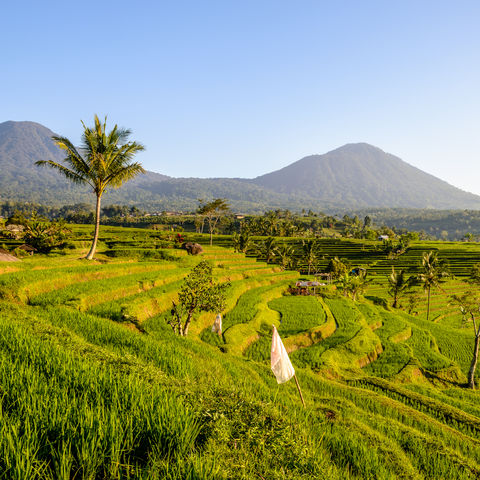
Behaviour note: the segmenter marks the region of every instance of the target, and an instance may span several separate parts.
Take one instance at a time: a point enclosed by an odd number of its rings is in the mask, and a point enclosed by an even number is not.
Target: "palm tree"
[[[266,263],[270,263],[270,260],[273,260],[277,252],[276,242],[274,237],[269,237],[257,246],[257,250],[260,255],[265,259]]]
[[[480,299],[471,292],[460,295],[454,295],[450,297],[450,303],[458,305],[462,314],[464,323],[472,322],[474,337],[475,337],[473,353],[468,375],[468,384],[470,389],[475,389],[475,373],[478,361],[480,346],[480,324],[478,324],[478,315],[480,308]]]
[[[424,252],[422,259],[422,272],[417,276],[427,294],[427,321],[429,320],[430,306],[430,300],[431,288],[437,288],[445,277],[449,275],[445,261],[438,259],[438,252],[434,251],[429,252]]]
[[[249,234],[249,233],[246,229],[239,234],[235,232],[233,235],[233,239],[234,251],[237,252],[246,253],[248,249],[252,246],[252,239]]]
[[[61,149],[66,151],[66,156],[61,164],[50,160],[40,160],[35,163],[41,166],[47,165],[57,170],[74,183],[91,185],[96,197],[95,231],[93,242],[86,258],[91,260],[95,254],[99,231],[101,197],[108,187],[117,188],[140,173],[146,172],[139,162],[131,162],[135,154],[144,150],[144,146],[136,142],[126,142],[132,131],[126,129],[119,129],[116,124],[113,129],[107,133],[106,128],[106,118],[102,124],[96,114],[94,120],[95,124],[93,128],[89,128],[82,121],[83,129],[81,146],[77,149],[66,137],[53,136],[52,138]]]
[[[350,275],[347,273],[343,274],[338,280],[338,284],[343,293],[347,297],[350,293],[353,301],[356,301],[358,295],[364,293],[368,286],[368,282],[366,278],[366,272],[362,272],[357,275]]]
[[[308,241],[303,240],[302,243],[304,258],[305,259],[308,266],[308,275],[310,275],[312,263],[313,264],[317,258],[317,254],[316,252],[318,244],[318,242],[314,240],[306,240]]]
[[[392,265],[392,272],[388,278],[389,288],[388,292],[393,298],[393,308],[398,308],[398,300],[400,296],[404,293],[412,286],[412,282],[411,278],[406,278],[405,272],[403,269],[397,272]]]
[[[294,259],[295,251],[292,245],[286,244],[282,244],[277,250],[277,254],[280,258],[280,262],[284,270],[293,267],[294,263]]]

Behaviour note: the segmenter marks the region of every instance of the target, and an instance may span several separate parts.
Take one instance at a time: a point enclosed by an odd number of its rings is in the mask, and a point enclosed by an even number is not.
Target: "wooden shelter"
[[[317,273],[316,272],[315,277],[317,277],[320,279],[325,280],[325,281],[327,285],[331,284],[332,280],[332,278],[331,273]]]
[[[36,251],[37,253],[37,249],[31,246],[26,244],[23,244],[17,247],[17,248],[26,252],[31,255],[33,255]]]
[[[291,292],[297,295],[315,295],[316,293],[316,287],[325,285],[317,281],[298,281],[295,283],[295,287],[294,289],[290,288]]]

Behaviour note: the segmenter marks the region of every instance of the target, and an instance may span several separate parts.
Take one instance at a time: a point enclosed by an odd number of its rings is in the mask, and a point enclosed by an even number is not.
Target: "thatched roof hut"
[[[32,254],[35,252],[37,252],[37,249],[27,244],[23,244],[17,247],[17,248],[24,251],[29,253]]]

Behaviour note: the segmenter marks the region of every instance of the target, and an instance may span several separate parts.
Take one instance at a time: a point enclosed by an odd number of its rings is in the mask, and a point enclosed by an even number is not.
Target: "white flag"
[[[279,335],[275,326],[273,326],[273,330],[271,350],[271,368],[279,384],[284,383],[291,379],[295,375],[295,371],[288,356],[287,352]]]
[[[212,327],[212,332],[214,333],[218,333],[218,335],[221,335],[222,333],[222,319],[221,314],[217,314],[215,321]]]

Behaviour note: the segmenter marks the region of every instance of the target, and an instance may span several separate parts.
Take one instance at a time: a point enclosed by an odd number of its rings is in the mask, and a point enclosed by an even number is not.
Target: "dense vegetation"
[[[72,226],[65,248],[52,250],[49,255],[24,256],[21,262],[0,263],[0,477],[20,479],[168,478],[369,479],[474,479],[480,476],[480,413],[478,392],[465,387],[475,339],[469,325],[464,324],[460,309],[450,301],[451,295],[479,288],[467,281],[473,266],[480,261],[480,247],[475,243],[411,242],[402,253],[392,255],[381,242],[362,239],[317,239],[315,270],[326,270],[331,259],[338,257],[351,268],[363,266],[367,269],[368,289],[354,302],[333,285],[322,287],[320,296],[284,295],[299,277],[299,272],[257,260],[253,247],[250,254],[234,253],[232,236],[214,236],[212,248],[207,234],[187,233],[184,239],[201,242],[206,252],[199,259],[176,247],[176,234],[145,229],[105,227],[101,229],[97,259],[91,262],[82,260],[93,234],[93,226]],[[175,335],[166,320],[188,273],[202,260],[209,260],[215,280],[230,283],[224,316],[222,336],[211,332],[214,313],[199,313],[186,338]],[[449,263],[454,276],[432,291],[429,322],[425,294],[417,285],[409,294],[419,298],[410,316],[407,296],[399,298],[400,308],[392,309],[387,280],[393,266],[414,275],[420,273],[423,253],[432,250]],[[303,410],[293,381],[278,386],[268,364],[272,323],[276,325],[292,358],[308,407]],[[275,238],[276,243],[291,245],[301,267],[305,265],[302,238]],[[10,251],[22,241],[6,237],[0,241]]]
[[[215,230],[216,233],[227,233],[240,232],[247,224],[252,235],[309,236],[320,236],[375,239],[382,234],[415,232],[415,238],[450,241],[460,241],[474,242],[480,238],[480,212],[475,210],[375,209],[352,211],[333,210],[325,209],[321,212],[310,210],[303,205],[296,211],[276,209],[252,215],[236,215],[232,212],[222,217]],[[196,200],[186,204],[183,213],[167,212],[155,207],[140,209],[135,206],[114,204],[107,198],[107,205],[102,208],[102,223],[119,226],[155,227],[164,230],[174,229],[190,232],[207,231],[204,219],[201,215],[195,214]],[[0,203],[0,217],[8,218],[18,212],[28,216],[34,211],[50,220],[63,218],[68,222],[74,223],[93,224],[95,215],[93,203],[76,203],[68,205],[56,206],[10,200]]]

